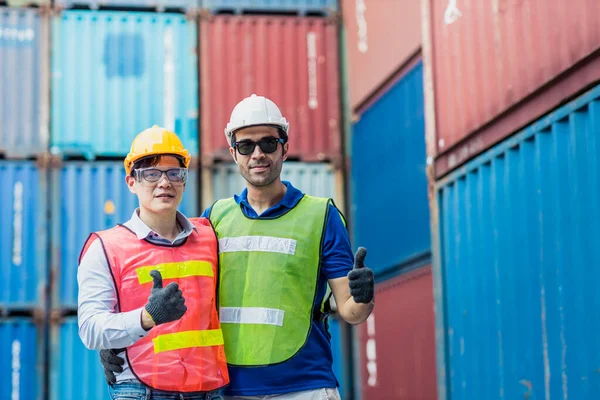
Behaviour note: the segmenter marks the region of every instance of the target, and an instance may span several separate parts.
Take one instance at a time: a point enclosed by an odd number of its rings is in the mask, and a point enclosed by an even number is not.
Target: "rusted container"
[[[433,89],[427,95],[434,99],[435,115],[435,138],[430,148],[430,156],[436,156],[436,175],[441,176],[483,151],[585,89],[600,78],[600,3],[596,0],[555,1],[537,0],[489,0],[473,1],[423,0],[424,18],[424,63],[432,69],[426,85]]]
[[[209,164],[216,159],[230,160],[228,146],[223,132],[233,108],[240,100],[254,93],[271,98],[280,108],[290,123],[290,158],[304,161],[338,160],[341,151],[338,49],[337,23],[330,19],[271,16],[241,16],[221,15],[202,18],[200,22],[201,74],[201,148],[204,162]]]
[[[349,75],[349,88],[350,104],[352,111],[356,111],[370,96],[406,62],[417,53],[421,45],[421,29],[420,0],[342,0],[342,9],[344,25],[346,33],[346,50]]]
[[[366,322],[359,326],[360,352],[360,367],[362,395],[363,400],[393,399],[400,400],[437,400],[436,385],[435,340],[431,266],[425,266],[376,285],[376,305],[373,312]]]

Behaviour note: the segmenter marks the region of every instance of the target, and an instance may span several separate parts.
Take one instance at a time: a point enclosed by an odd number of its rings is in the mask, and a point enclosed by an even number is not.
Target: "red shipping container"
[[[204,164],[209,164],[216,159],[230,159],[227,143],[223,132],[233,108],[239,101],[253,93],[266,96],[276,103],[290,123],[290,157],[304,161],[339,161],[341,152],[339,67],[338,58],[338,24],[331,19],[272,16],[241,16],[221,15],[202,18],[200,22],[201,70],[201,148]]]
[[[376,92],[378,88],[394,75],[403,64],[418,53],[421,45],[421,27],[420,0],[342,0],[342,9],[346,39],[349,93],[351,110],[360,113],[361,106]]]
[[[441,176],[555,107],[600,79],[600,58],[597,51],[600,47],[600,1],[594,0],[552,1],[540,0],[423,0],[425,22],[424,53],[426,88],[432,88],[435,108],[435,134],[427,134],[433,139],[428,148],[428,155],[436,157],[436,176]],[[427,68],[432,71],[428,77]],[[426,97],[432,95],[426,90]]]
[[[427,266],[376,285],[375,308],[368,320],[359,326],[362,400],[394,399],[403,400],[437,400],[437,389],[435,355],[434,306],[431,267]]]

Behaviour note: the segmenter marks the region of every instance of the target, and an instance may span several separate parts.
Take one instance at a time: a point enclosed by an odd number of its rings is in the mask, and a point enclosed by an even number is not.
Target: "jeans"
[[[127,381],[119,382],[113,385],[109,385],[109,392],[111,400],[196,400],[222,400],[221,391],[203,392],[179,393],[168,392],[152,389],[145,386],[137,381],[131,380],[133,381]]]

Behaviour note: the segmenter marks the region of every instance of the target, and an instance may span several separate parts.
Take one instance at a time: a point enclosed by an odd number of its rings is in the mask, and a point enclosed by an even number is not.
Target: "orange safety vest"
[[[196,229],[181,246],[161,246],[139,239],[131,230],[121,225],[108,230],[92,233],[85,243],[79,260],[97,238],[101,241],[117,291],[120,313],[142,308],[146,305],[153,285],[150,271],[155,269],[161,272],[164,286],[173,281],[178,283],[185,299],[187,310],[181,319],[153,327],[148,335],[126,349],[127,360],[134,375],[145,385],[158,390],[177,392],[211,391],[222,387],[229,383],[229,379],[223,343],[223,338],[216,307],[216,289],[218,274],[217,238],[207,218],[191,218]]]

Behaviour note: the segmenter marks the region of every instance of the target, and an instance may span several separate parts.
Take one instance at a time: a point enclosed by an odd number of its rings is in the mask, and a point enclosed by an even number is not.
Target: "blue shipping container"
[[[125,156],[130,150],[131,141],[139,132],[156,124],[175,131],[192,154],[198,154],[198,108],[197,57],[196,53],[197,33],[196,24],[181,14],[166,14],[98,11],[66,11],[52,21],[53,42],[52,63],[52,151],[79,154],[92,158],[96,156]]]
[[[47,96],[49,60],[46,55],[48,50],[48,18],[40,16],[36,9],[15,9],[0,7],[0,152],[11,157],[27,157],[46,151],[48,146],[48,100]]]
[[[4,188],[4,194],[0,199],[0,268],[2,279],[0,283],[0,309],[24,309],[43,308],[45,304],[45,297],[48,267],[46,208],[47,207],[46,178],[46,170],[38,170],[35,163],[26,161],[0,161],[0,180]]]
[[[367,264],[377,274],[410,260],[427,255],[430,248],[429,210],[427,192],[423,88],[422,83],[423,71],[420,61],[365,112],[353,127],[352,138],[352,152],[351,181],[352,193],[351,210],[353,217],[353,242],[368,249]]]
[[[78,291],[77,276],[78,258],[83,245],[91,232],[107,229],[130,219],[133,212],[138,205],[137,197],[129,191],[125,182],[125,173],[122,162],[66,162],[60,170],[53,171],[52,183],[53,189],[52,222],[53,253],[52,260],[53,281],[60,283],[53,286],[53,297],[52,304],[54,308],[77,308],[77,295]],[[187,187],[179,210],[189,217],[199,217],[197,188],[198,176],[196,171],[190,170]]]
[[[244,11],[291,12],[296,12],[302,15],[309,13],[317,13],[328,14],[338,9],[337,0],[200,0],[202,7],[210,10],[214,12],[219,11],[233,11],[238,13]]]
[[[99,352],[88,350],[83,344],[78,334],[77,317],[69,317],[59,325],[51,326],[50,368],[51,366],[49,391],[51,400],[73,399],[84,400],[110,400],[107,384],[105,380],[103,368],[100,362]]]
[[[0,320],[0,367],[0,383],[0,399],[25,400],[42,399],[43,389],[42,391],[44,369],[43,364],[43,340],[32,320],[24,318],[16,318]]]
[[[198,0],[55,0],[55,4],[64,8],[68,8],[74,6],[87,5],[91,8],[106,7],[125,7],[148,8],[159,10],[170,9],[181,9],[190,10],[198,7]]]
[[[600,279],[600,210],[600,85],[592,90],[541,119],[472,161],[437,184],[437,204],[439,208],[439,260],[435,264],[436,303],[438,332],[444,332],[438,339],[441,399],[518,399],[597,399],[600,392],[600,341],[597,336],[600,329],[600,297],[597,292]]]

